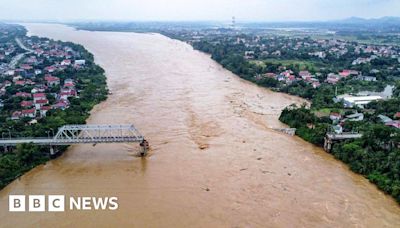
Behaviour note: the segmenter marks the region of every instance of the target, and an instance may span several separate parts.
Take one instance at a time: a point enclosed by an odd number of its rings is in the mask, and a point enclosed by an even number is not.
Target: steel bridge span
[[[147,142],[137,129],[132,125],[66,125],[59,128],[57,133],[54,137],[42,138],[16,138],[0,139],[0,146],[3,146],[7,151],[7,147],[12,147],[21,144],[31,144],[49,146],[51,155],[55,155],[54,147],[62,145],[87,144],[116,143],[140,143],[143,149],[142,155],[146,154],[148,146]]]

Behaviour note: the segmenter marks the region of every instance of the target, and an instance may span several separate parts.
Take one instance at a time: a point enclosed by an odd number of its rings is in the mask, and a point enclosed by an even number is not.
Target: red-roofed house
[[[64,86],[66,88],[72,89],[75,88],[75,84],[73,83],[68,82],[70,83],[65,83]]]
[[[54,70],[55,72],[57,68],[54,66],[49,66],[45,68],[46,71],[50,73],[54,72]]]
[[[38,110],[43,106],[48,104],[50,102],[46,99],[43,99],[35,101],[35,106],[36,110]]]
[[[42,100],[47,99],[46,96],[46,94],[44,93],[37,93],[33,94],[34,103],[35,103],[39,100]]]
[[[358,71],[352,70],[344,70],[338,74],[342,77],[347,77],[351,75],[358,75]]]
[[[305,79],[310,77],[311,79],[312,76],[310,72],[308,71],[300,71],[299,74],[299,76],[303,78],[305,81]]]
[[[67,66],[71,65],[71,60],[67,59],[65,61],[64,59],[61,63],[62,66]]]
[[[22,101],[20,104],[22,108],[29,108],[33,106],[33,102],[31,101]]]
[[[69,97],[73,97],[77,96],[77,94],[75,90],[67,90],[63,89],[60,93],[59,95],[59,99],[62,100],[68,100]]]
[[[20,67],[21,68],[25,70],[30,70],[34,68],[28,64],[21,64]]]
[[[13,120],[17,120],[21,118],[22,116],[22,112],[20,111],[16,111],[12,113],[11,119]]]
[[[40,115],[41,117],[45,117],[48,111],[52,109],[52,107],[48,106],[42,106],[40,109]]]
[[[33,96],[29,93],[23,92],[17,92],[15,96],[19,97],[28,98],[32,97]]]
[[[60,109],[64,110],[69,107],[69,105],[67,101],[61,101],[56,104],[51,107],[55,109]]]
[[[26,110],[22,110],[22,116],[25,117],[35,118],[36,116],[36,110],[34,109],[30,109]]]
[[[19,80],[15,82],[15,86],[16,85],[24,86],[25,85],[25,81],[23,80]]]
[[[384,124],[387,126],[394,127],[398,129],[400,129],[400,121],[391,121]]]
[[[47,85],[48,86],[50,87],[59,85],[60,83],[60,79],[57,77],[52,76],[50,75],[46,75],[45,78]]]

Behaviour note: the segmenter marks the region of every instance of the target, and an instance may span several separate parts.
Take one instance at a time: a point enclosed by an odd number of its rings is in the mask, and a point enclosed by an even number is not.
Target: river
[[[90,226],[103,227],[118,226],[141,227],[400,227],[400,208],[395,201],[378,190],[364,178],[349,171],[347,167],[322,150],[300,139],[270,129],[274,127],[286,127],[278,121],[279,112],[287,105],[304,102],[299,98],[270,91],[240,79],[211,60],[209,56],[194,50],[187,44],[156,34],[147,34],[79,31],[62,25],[42,24],[26,24],[30,34],[80,43],[94,54],[96,62],[106,70],[109,87],[113,93],[107,100],[94,108],[88,123],[133,123],[148,139],[152,148],[147,158],[136,157],[137,147],[127,144],[73,146],[61,157],[31,171],[12,183],[0,192],[0,226],[5,227],[41,227]],[[68,211],[64,213],[8,213],[8,194],[61,194],[69,196],[118,196],[119,205],[118,211]]]

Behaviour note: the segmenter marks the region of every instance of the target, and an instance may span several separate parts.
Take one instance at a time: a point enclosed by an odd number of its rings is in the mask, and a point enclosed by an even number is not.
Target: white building
[[[347,107],[351,108],[355,106],[362,107],[367,104],[373,101],[381,100],[384,99],[380,96],[357,96],[345,95],[341,95],[343,96],[339,96],[335,99],[338,101],[342,101],[345,107]]]

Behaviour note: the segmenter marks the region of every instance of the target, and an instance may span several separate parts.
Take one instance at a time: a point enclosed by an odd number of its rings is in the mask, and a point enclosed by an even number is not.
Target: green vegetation
[[[392,195],[400,203],[400,130],[383,125],[378,118],[378,114],[383,114],[389,116],[393,116],[398,110],[400,106],[400,99],[399,97],[385,101],[372,102],[367,108],[375,110],[374,114],[365,112],[366,120],[359,122],[345,122],[344,127],[346,131],[358,131],[363,132],[363,138],[355,140],[349,140],[335,144],[332,153],[336,158],[346,163],[355,172],[363,175],[385,192]],[[335,109],[322,109],[313,111],[305,106],[297,107],[293,105],[284,109],[279,119],[290,126],[297,129],[296,134],[302,138],[314,144],[321,146],[323,145],[325,135],[330,129],[330,121],[329,117],[318,117],[312,112],[325,113],[332,111],[343,113],[343,110]]]
[[[352,64],[355,59],[368,57],[369,54],[355,51],[356,48],[365,47],[356,43],[348,42],[334,41],[333,48],[328,46],[329,41],[316,42],[309,37],[296,38],[290,37],[283,37],[267,38],[246,34],[236,35],[217,35],[198,40],[192,42],[194,48],[211,54],[213,59],[229,70],[245,79],[269,88],[308,99],[312,104],[310,108],[305,106],[297,107],[293,105],[283,110],[279,120],[293,128],[297,129],[296,134],[305,140],[309,142],[322,147],[327,133],[333,131],[330,116],[331,112],[338,113],[344,116],[356,113],[361,113],[365,116],[363,121],[342,121],[343,132],[363,132],[363,138],[355,140],[350,140],[335,144],[331,153],[337,158],[348,164],[353,171],[362,174],[384,191],[400,202],[400,130],[383,124],[377,115],[386,115],[392,118],[400,109],[400,83],[397,81],[400,75],[400,64],[397,58],[381,56],[363,64]],[[393,85],[397,83],[397,87],[394,91],[393,99],[382,101],[372,102],[364,110],[359,108],[344,109],[342,103],[335,103],[334,99],[337,94],[356,94],[362,91],[383,91],[388,84]],[[351,69],[362,75],[372,75],[378,80],[374,81],[366,81],[360,80],[355,76],[344,77],[334,84],[325,83],[328,74],[340,72],[345,69]],[[300,71],[309,71],[321,84],[316,88],[310,83],[300,77]],[[282,78],[287,81],[288,75],[275,76],[281,72],[292,75],[298,79],[289,83],[281,82]],[[324,52],[326,57],[322,58],[308,55],[308,54]],[[343,52],[332,54],[329,50],[336,51],[339,46]],[[272,72],[272,77],[264,76]],[[291,50],[287,47],[297,46]],[[326,46],[321,47],[320,43]],[[271,58],[271,54],[276,56]]]
[[[25,118],[15,121],[9,119],[10,113],[6,111],[0,113],[0,134],[4,137],[46,137],[51,136],[56,133],[58,128],[67,124],[84,124],[94,106],[107,98],[106,78],[103,69],[94,63],[94,57],[86,50],[82,46],[70,43],[59,43],[60,45],[66,45],[81,53],[82,59],[86,60],[85,68],[80,70],[70,69],[53,74],[63,80],[67,78],[72,78],[76,83],[76,88],[79,92],[79,98],[70,98],[70,107],[64,110],[58,109],[50,110],[45,118],[38,119],[38,124],[29,124],[31,118]],[[29,144],[23,145],[18,145],[14,151],[4,152],[0,153],[0,189],[4,187],[13,180],[36,166],[44,163],[50,159],[48,147],[41,147]],[[15,106],[19,106],[20,99],[14,98],[6,103],[4,109],[10,109]],[[67,147],[60,147],[60,151],[64,151]],[[8,94],[13,94],[15,91],[8,91]],[[26,90],[30,91],[31,87]]]

